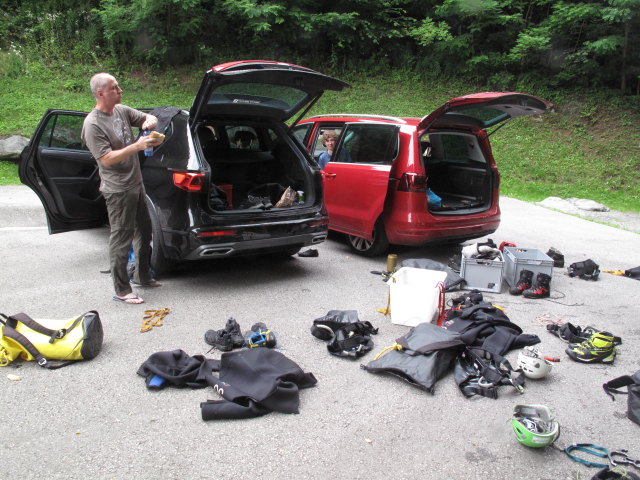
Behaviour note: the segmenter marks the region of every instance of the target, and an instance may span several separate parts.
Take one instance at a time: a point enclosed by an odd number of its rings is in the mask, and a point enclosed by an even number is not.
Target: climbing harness
[[[162,319],[171,312],[169,307],[161,309],[155,310],[145,310],[141,328],[140,331],[142,333],[150,331],[154,327],[159,327],[163,326]]]

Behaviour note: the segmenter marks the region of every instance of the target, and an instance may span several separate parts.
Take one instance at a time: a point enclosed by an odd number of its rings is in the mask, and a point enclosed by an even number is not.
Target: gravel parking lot
[[[406,477],[485,479],[590,479],[598,470],[573,461],[557,448],[530,449],[518,444],[509,424],[515,404],[545,404],[553,410],[562,428],[556,447],[590,442],[614,450],[626,447],[634,458],[640,458],[639,427],[626,418],[626,397],[611,401],[601,388],[605,381],[640,370],[640,330],[636,302],[640,281],[603,273],[596,283],[566,276],[565,269],[554,268],[551,299],[532,300],[503,293],[484,296],[505,309],[506,314],[526,332],[540,336],[543,354],[562,358],[545,380],[527,382],[524,395],[502,386],[497,400],[463,397],[450,373],[439,381],[432,396],[394,377],[370,374],[359,367],[408,331],[375,310],[386,307],[388,288],[371,270],[383,270],[386,259],[367,259],[353,255],[338,235],[318,247],[319,257],[285,260],[241,259],[189,264],[163,280],[163,288],[140,290],[147,303],[139,306],[113,303],[110,277],[99,272],[106,268],[106,228],[49,236],[39,200],[25,187],[0,187],[1,303],[4,314],[25,312],[35,318],[66,318],[94,309],[99,311],[106,332],[103,350],[96,359],[50,372],[29,362],[2,369],[0,399],[5,407],[5,421],[1,424],[3,473],[6,478],[94,479],[317,478],[381,479]],[[235,317],[244,329],[261,320],[277,333],[279,351],[319,379],[315,387],[301,391],[299,415],[272,413],[256,419],[203,422],[199,403],[218,396],[212,389],[147,391],[136,370],[154,352],[178,349],[219,359],[220,352],[210,352],[202,337],[208,329],[222,328],[229,317]],[[502,226],[491,238],[545,251],[552,246],[564,253],[567,264],[591,258],[605,271],[640,266],[639,234],[508,198],[502,198]],[[331,310],[353,310],[380,329],[373,352],[355,362],[329,355],[323,342],[310,335],[311,322]],[[588,365],[572,362],[564,352],[566,345],[545,330],[549,322],[566,322],[610,331],[623,339],[614,365]],[[429,258],[445,263],[460,247],[395,248],[399,258]],[[144,310],[171,307],[162,327],[139,333]],[[506,356],[515,364],[517,350]],[[21,378],[10,382],[8,374]]]

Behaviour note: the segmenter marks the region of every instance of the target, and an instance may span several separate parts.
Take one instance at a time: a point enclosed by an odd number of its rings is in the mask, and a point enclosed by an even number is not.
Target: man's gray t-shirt
[[[103,165],[99,159],[113,150],[120,150],[134,142],[131,126],[140,127],[146,118],[146,114],[124,105],[118,104],[110,115],[94,108],[87,116],[84,121],[81,137],[97,161],[101,178],[100,191],[104,193],[115,193],[129,190],[141,184],[142,180],[139,161],[137,153],[114,165],[108,166]]]

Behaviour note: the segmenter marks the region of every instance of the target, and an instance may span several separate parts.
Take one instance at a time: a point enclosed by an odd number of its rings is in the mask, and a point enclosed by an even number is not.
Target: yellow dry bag
[[[0,313],[0,366],[6,366],[16,359],[31,360],[36,360],[39,365],[45,368],[53,369],[61,367],[78,360],[88,360],[97,356],[101,349],[103,341],[103,330],[98,311],[89,311],[77,317],[64,320],[43,319],[35,320],[23,313],[9,316]]]

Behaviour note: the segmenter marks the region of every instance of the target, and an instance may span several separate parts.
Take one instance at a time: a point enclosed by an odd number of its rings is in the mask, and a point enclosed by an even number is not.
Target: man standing
[[[152,130],[157,125],[157,118],[121,104],[122,91],[113,75],[99,72],[90,79],[90,86],[97,103],[85,119],[81,136],[97,162],[101,179],[100,190],[105,198],[110,225],[109,251],[110,269],[116,294],[113,299],[130,304],[139,304],[145,301],[133,292],[127,271],[128,253],[132,240],[136,259],[134,283],[145,286],[158,287],[162,285],[150,276],[151,237],[152,231],[151,222],[145,201],[145,193],[139,161],[138,152],[163,143],[161,138],[141,137],[134,142],[131,126]]]

